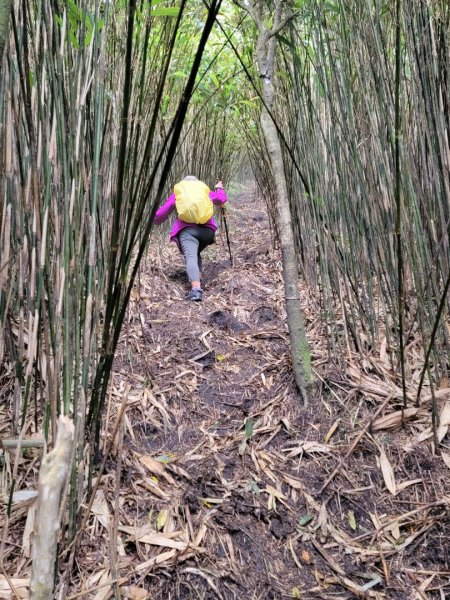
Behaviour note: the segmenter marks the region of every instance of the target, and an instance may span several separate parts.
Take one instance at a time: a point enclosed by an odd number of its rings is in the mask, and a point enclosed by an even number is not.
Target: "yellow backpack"
[[[176,201],[176,208],[179,219],[187,223],[196,224],[205,224],[213,215],[213,204],[209,196],[210,189],[207,185],[200,181],[183,180],[174,186],[174,190]]]

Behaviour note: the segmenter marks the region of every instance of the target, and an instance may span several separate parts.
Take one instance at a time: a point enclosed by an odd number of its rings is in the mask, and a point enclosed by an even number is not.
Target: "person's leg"
[[[214,238],[214,233],[210,228],[196,225],[182,230],[179,235],[180,246],[186,263],[186,268],[188,277],[191,284],[191,291],[187,298],[198,301],[202,300],[201,280],[201,272],[202,262],[200,253],[204,248],[212,243]]]
[[[199,245],[198,254],[198,262],[199,272],[200,282],[202,278],[202,262],[200,246]]]
[[[202,280],[202,260],[201,253],[207,246],[211,245],[214,241],[214,231],[208,227],[203,226],[199,226],[198,238],[199,240],[198,261],[200,276],[200,280]]]
[[[199,241],[198,258],[199,270],[202,271],[202,262],[201,253],[205,248],[213,243],[214,239],[214,231],[208,227],[202,226],[203,227],[198,227],[197,237]]]
[[[191,285],[192,289],[196,289],[200,288],[200,271],[198,263],[199,243],[193,227],[189,227],[182,230],[179,235],[179,239],[181,250],[185,260],[187,275]]]

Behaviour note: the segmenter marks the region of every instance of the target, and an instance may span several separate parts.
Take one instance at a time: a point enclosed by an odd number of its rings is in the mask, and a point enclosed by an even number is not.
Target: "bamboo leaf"
[[[391,493],[391,494],[395,495],[397,490],[396,489],[396,485],[394,473],[391,465],[389,461],[383,448],[380,448],[380,465],[382,472],[384,481],[387,488]]]
[[[157,8],[152,10],[151,12],[152,16],[164,16],[177,17],[179,13],[180,9],[177,7],[169,7],[165,8]]]
[[[162,509],[158,514],[157,521],[157,530],[159,531],[163,529],[168,517],[168,512],[166,509]]]
[[[355,531],[357,528],[356,518],[354,512],[355,511],[349,510],[348,513],[348,521],[351,528],[351,529]]]
[[[326,443],[330,442],[329,441],[336,431],[341,419],[337,419],[328,432],[325,437],[324,442]]]
[[[251,438],[253,434],[254,425],[255,421],[251,418],[247,418],[245,424],[245,439],[247,440]]]
[[[450,468],[450,454],[442,452],[441,451],[441,456],[443,461],[448,468]]]

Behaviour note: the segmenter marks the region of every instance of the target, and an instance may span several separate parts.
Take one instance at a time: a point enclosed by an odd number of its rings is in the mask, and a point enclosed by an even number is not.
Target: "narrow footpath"
[[[263,201],[251,190],[232,197],[227,214],[235,266],[230,263],[224,230],[216,243],[204,253],[204,302],[184,302],[187,283],[181,256],[164,231],[156,231],[131,302],[115,367],[105,424],[110,433],[122,401],[127,403],[123,424],[107,467],[107,474],[94,502],[92,521],[83,541],[77,561],[78,577],[72,581],[70,594],[91,589],[80,598],[110,599],[113,589],[107,582],[119,581],[122,597],[161,600],[221,599],[271,600],[286,598],[409,598],[404,576],[411,563],[404,552],[398,561],[398,545],[425,541],[427,532],[422,528],[389,530],[390,540],[372,538],[380,515],[411,511],[421,502],[430,502],[430,492],[416,491],[411,505],[407,489],[397,498],[404,503],[394,506],[388,496],[373,444],[365,438],[324,494],[320,494],[322,485],[347,452],[355,425],[363,426],[375,411],[370,401],[356,400],[364,386],[359,375],[357,384],[344,380],[336,362],[329,358],[318,307],[305,291],[303,296],[308,336],[319,384],[308,408],[303,408],[291,375],[279,252],[274,245]],[[380,585],[393,566],[399,570],[386,597]],[[427,550],[433,557],[443,549],[436,537]],[[408,478],[424,476],[410,459]],[[426,527],[437,523],[442,506],[427,518]],[[422,570],[430,569],[433,558],[422,559]],[[435,500],[440,497],[439,479],[431,494]]]

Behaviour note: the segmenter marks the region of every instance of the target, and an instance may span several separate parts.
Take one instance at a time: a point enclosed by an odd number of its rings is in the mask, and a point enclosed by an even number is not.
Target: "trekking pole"
[[[233,266],[233,259],[231,250],[231,246],[229,236],[229,234],[227,222],[225,214],[225,210],[226,209],[222,208],[222,212],[223,220],[225,228],[227,243],[229,251],[231,265]]]
[[[227,242],[230,258],[230,262],[233,267],[233,260],[229,235],[228,226],[225,214],[225,209],[223,205],[221,208],[221,214],[223,218],[223,221],[225,228]],[[217,177],[216,180],[216,184],[220,182],[221,184],[221,177]]]

